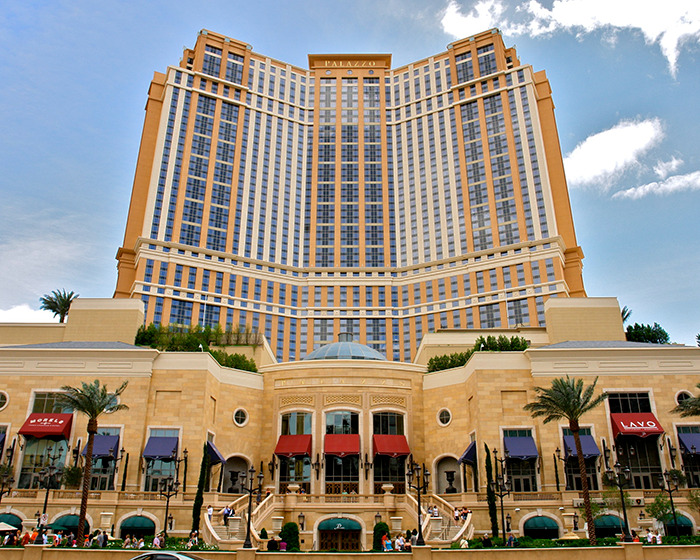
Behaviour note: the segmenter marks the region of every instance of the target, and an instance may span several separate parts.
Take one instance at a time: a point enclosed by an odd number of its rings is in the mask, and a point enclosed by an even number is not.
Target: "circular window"
[[[348,75],[352,75],[353,74],[352,70],[348,70],[347,73]]]
[[[326,70],[325,74],[328,75],[330,75],[332,73],[331,70]]]
[[[682,391],[676,396],[676,400],[677,404],[681,404],[684,401],[693,397],[692,396],[689,392]]]
[[[245,426],[248,420],[248,415],[246,410],[239,408],[234,411],[233,416],[233,420],[236,425],[240,427]]]
[[[8,395],[4,392],[0,392],[0,410],[4,409],[7,405],[9,400]]]
[[[451,421],[451,414],[449,410],[447,409],[443,409],[438,412],[438,422],[443,426],[447,426]]]
[[[369,73],[371,75],[375,74],[374,73],[374,70],[370,70]]]

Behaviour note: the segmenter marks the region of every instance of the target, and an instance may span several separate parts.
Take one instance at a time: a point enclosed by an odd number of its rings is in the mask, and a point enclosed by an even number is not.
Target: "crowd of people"
[[[418,530],[415,529],[411,530],[407,530],[405,534],[399,533],[392,538],[389,532],[383,534],[381,539],[382,551],[387,552],[393,551],[406,552],[411,551],[412,547],[416,545],[418,534]]]

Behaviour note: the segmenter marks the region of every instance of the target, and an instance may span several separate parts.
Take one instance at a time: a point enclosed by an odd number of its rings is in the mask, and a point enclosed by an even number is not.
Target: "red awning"
[[[383,435],[375,434],[373,437],[373,443],[374,455],[387,455],[393,457],[406,456],[411,454],[411,452],[406,439],[404,435]]]
[[[302,455],[311,455],[312,435],[280,435],[274,454],[281,456],[290,457]]]
[[[613,432],[613,439],[620,434],[644,437],[663,434],[664,430],[656,418],[653,413],[612,413],[611,417]]]
[[[56,440],[65,439],[69,439],[72,423],[73,415],[66,413],[31,413],[19,431],[19,435],[30,436],[37,438],[48,438]]]
[[[360,441],[359,434],[325,434],[324,451],[326,455],[332,455],[340,457],[344,457],[350,455],[359,455],[360,451]]]

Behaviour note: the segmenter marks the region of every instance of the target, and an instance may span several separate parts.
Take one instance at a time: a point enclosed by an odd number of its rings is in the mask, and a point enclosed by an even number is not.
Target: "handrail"
[[[457,542],[466,533],[464,532],[471,533],[471,535],[467,534],[467,539],[470,539],[473,534],[475,526],[471,525],[472,513],[473,512],[469,511],[466,518],[463,523],[461,527],[454,537],[451,540],[451,542]],[[466,530],[470,529],[470,531]]]

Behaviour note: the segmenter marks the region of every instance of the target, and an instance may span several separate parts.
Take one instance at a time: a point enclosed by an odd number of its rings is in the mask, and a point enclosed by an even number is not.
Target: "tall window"
[[[281,420],[281,435],[295,435],[312,434],[312,414],[308,412],[293,412],[291,413],[283,414]]]
[[[146,463],[145,490],[154,492],[158,491],[160,481],[171,476],[177,478],[177,463],[171,459],[145,459]],[[175,429],[150,429],[150,437],[179,437],[179,430]]]
[[[351,455],[339,456],[326,454],[325,459],[325,478],[327,494],[344,494],[359,493],[359,455]],[[359,416],[357,412],[343,411],[334,411],[326,413],[326,434],[337,434],[342,435],[359,433]]]
[[[581,490],[581,479],[577,455],[571,454],[567,459],[565,464],[566,490]],[[597,457],[585,458],[585,462],[588,481],[588,486],[589,490],[599,490],[597,474]],[[579,431],[579,436],[588,435],[592,435],[590,427],[582,427]],[[564,427],[563,432],[564,437],[573,435],[570,429]]]
[[[374,488],[375,494],[379,494],[383,493],[381,486],[384,484],[393,484],[394,488],[393,493],[405,493],[405,481],[406,465],[404,456],[394,457],[387,455],[375,455],[373,463]],[[402,414],[391,412],[378,412],[373,415],[373,433],[379,435],[404,435],[404,418]]]
[[[659,452],[657,444],[658,436],[652,436],[643,438],[633,435],[619,434],[615,441],[616,459],[623,467],[628,466],[631,471],[630,487],[637,489],[650,489],[658,487],[658,476],[661,472],[661,466]],[[610,413],[648,413],[652,411],[649,393],[645,392],[631,392],[629,393],[611,393],[608,398]]]
[[[71,413],[72,409],[58,404],[56,400],[58,393],[54,392],[43,392],[39,393],[35,393],[32,411],[34,413]]]
[[[114,490],[115,482],[115,474],[116,462],[115,458],[119,456],[119,449],[114,449],[111,456],[93,457],[92,462],[91,481],[90,486],[91,490]],[[120,436],[120,428],[116,427],[99,427],[96,435],[113,436]]]
[[[537,491],[537,479],[536,464],[537,458],[524,460],[515,458],[508,458],[506,462],[506,470],[508,478],[511,481],[513,492],[532,492]],[[527,429],[506,429],[502,431],[504,437],[531,437],[531,430]]]
[[[378,412],[373,415],[373,434],[398,435],[404,435],[404,418],[402,414],[391,412]]]
[[[310,492],[311,470],[311,461],[309,455],[300,455],[291,457],[279,457],[280,464],[279,468],[280,476],[280,492],[286,492],[288,484],[298,484],[306,493]],[[310,435],[312,432],[312,414],[309,412],[290,412],[282,415],[280,435]]]
[[[346,411],[334,411],[326,414],[326,434],[359,434],[359,417],[358,413]]]

